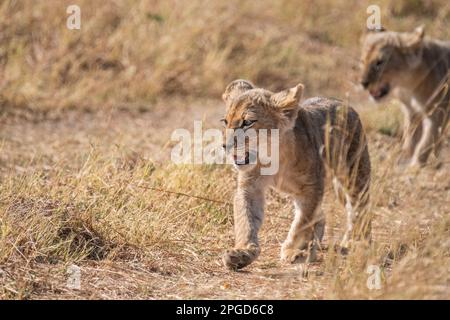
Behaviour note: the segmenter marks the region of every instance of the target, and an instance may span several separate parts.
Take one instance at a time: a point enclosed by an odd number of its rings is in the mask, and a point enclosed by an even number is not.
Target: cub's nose
[[[365,90],[366,89],[367,89],[369,85],[369,81],[365,80],[363,80],[362,82],[361,80],[361,84]]]
[[[222,144],[223,149],[226,149],[227,145],[226,144]]]

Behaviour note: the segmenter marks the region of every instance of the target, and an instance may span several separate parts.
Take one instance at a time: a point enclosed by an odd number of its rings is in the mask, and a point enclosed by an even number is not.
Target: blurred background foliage
[[[72,0],[27,1],[23,0],[3,0],[0,4],[0,108],[4,110],[12,108],[24,108],[34,110],[146,105],[169,96],[219,98],[227,83],[236,78],[247,78],[262,86],[274,90],[301,82],[306,83],[307,95],[320,94],[342,97],[356,90],[360,38],[366,27],[367,7],[371,4],[379,4],[382,14],[382,25],[391,30],[408,31],[420,24],[426,24],[428,35],[443,39],[449,39],[449,25],[450,7],[447,0],[406,0],[388,1],[328,0],[316,1],[284,0],[280,1],[202,0],[183,1],[179,0],[118,0],[112,1]],[[66,7],[76,3],[81,9],[81,30],[69,30],[66,26]]]

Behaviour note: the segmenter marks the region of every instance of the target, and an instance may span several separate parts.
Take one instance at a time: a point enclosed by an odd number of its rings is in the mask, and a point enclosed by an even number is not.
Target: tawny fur
[[[258,233],[263,221],[264,211],[264,193],[270,186],[292,197],[295,209],[295,216],[286,240],[281,247],[281,259],[289,262],[314,261],[316,248],[323,236],[325,225],[325,220],[321,207],[327,168],[333,173],[337,193],[347,208],[347,228],[341,245],[346,249],[352,239],[370,236],[370,220],[365,209],[368,201],[371,168],[366,138],[358,115],[351,107],[347,107],[337,100],[322,98],[311,98],[299,105],[303,90],[302,85],[277,93],[254,87],[250,82],[243,80],[236,80],[229,85],[223,95],[227,108],[225,120],[227,130],[240,128],[246,119],[256,120],[253,126],[254,130],[267,129],[279,129],[279,169],[276,174],[265,176],[260,174],[260,163],[238,166],[238,184],[234,202],[235,248],[226,251],[223,259],[226,266],[233,270],[245,267],[256,259],[260,252]]]
[[[402,102],[405,117],[403,135],[403,152],[400,162],[414,166],[420,166],[425,165],[432,150],[438,155],[449,118],[450,108],[449,76],[450,64],[450,42],[448,42],[425,38],[423,27],[418,27],[412,32],[368,32],[363,42],[362,55],[362,74],[361,83],[377,101],[391,93]]]

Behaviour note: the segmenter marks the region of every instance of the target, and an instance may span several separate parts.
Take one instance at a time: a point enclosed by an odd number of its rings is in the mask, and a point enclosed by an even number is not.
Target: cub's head
[[[277,128],[280,135],[287,130],[292,129],[295,123],[300,106],[299,102],[302,96],[304,87],[301,83],[292,88],[276,93],[260,88],[256,88],[251,82],[244,80],[235,80],[227,86],[222,96],[226,106],[226,113],[222,120],[225,130],[225,138],[223,146],[227,152],[232,154],[234,158],[234,162],[238,169],[244,169],[245,165],[253,163],[251,158],[256,156],[257,152],[256,147],[259,151],[261,134],[267,133],[269,144],[271,138],[270,131]],[[244,159],[238,162],[236,151],[245,148]],[[249,138],[240,141],[235,136],[244,135]]]
[[[392,88],[399,86],[408,86],[408,83],[412,81],[411,72],[419,65],[422,58],[422,47],[424,35],[424,28],[422,26],[417,28],[412,32],[406,32],[402,33],[385,31],[370,31],[364,36],[363,43],[361,61],[361,67],[362,71],[361,78],[361,85],[368,90],[370,94],[375,100],[379,100],[388,95]]]

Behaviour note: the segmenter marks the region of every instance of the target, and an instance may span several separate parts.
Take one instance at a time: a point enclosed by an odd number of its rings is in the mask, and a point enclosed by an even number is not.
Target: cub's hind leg
[[[295,197],[294,199],[295,215],[288,234],[287,238],[283,244],[281,250],[281,260],[292,263],[297,262],[312,262],[316,260],[316,253],[317,247],[323,236],[325,224],[325,220],[320,205],[322,198],[321,194],[314,197]]]
[[[347,228],[341,243],[341,247],[345,250],[349,248],[350,244],[353,240],[365,240],[370,242],[371,238],[371,217],[368,211],[369,193],[371,172],[369,155],[367,147],[366,145],[351,167],[349,177],[344,185],[343,191],[344,195],[344,202],[347,215]]]

